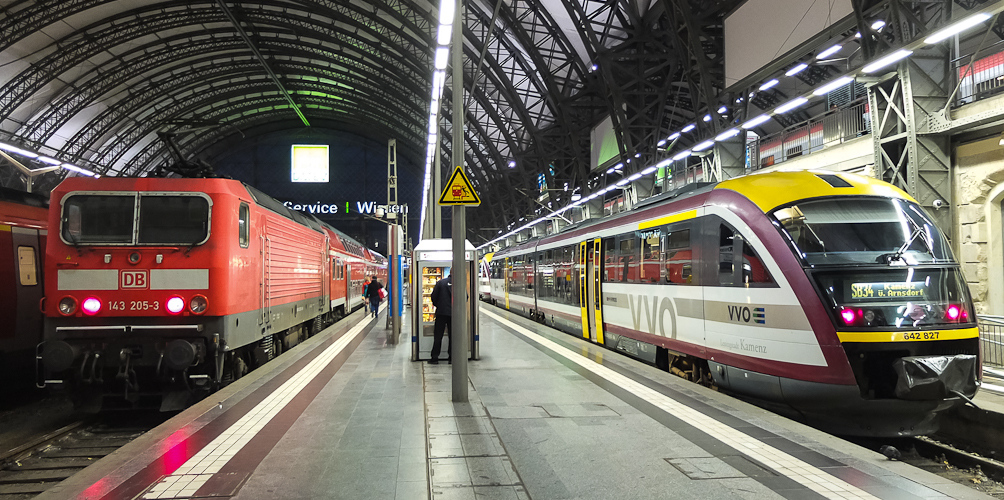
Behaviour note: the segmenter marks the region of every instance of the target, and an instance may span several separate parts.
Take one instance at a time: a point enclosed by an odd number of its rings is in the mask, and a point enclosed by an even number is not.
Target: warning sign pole
[[[450,345],[452,364],[452,399],[454,403],[469,403],[468,388],[468,370],[467,285],[466,252],[465,243],[466,238],[465,209],[463,204],[453,205],[452,214],[453,264],[452,269],[454,287]],[[464,2],[456,0],[451,53],[452,63],[452,105],[453,113],[452,162],[463,177],[464,151],[463,68],[463,34],[462,17]],[[451,182],[444,191],[455,192],[451,187],[454,181],[451,177]]]

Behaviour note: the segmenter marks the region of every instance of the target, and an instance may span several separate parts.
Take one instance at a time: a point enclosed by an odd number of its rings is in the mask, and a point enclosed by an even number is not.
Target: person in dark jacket
[[[370,308],[374,317],[377,316],[380,303],[382,299],[380,293],[380,292],[384,287],[378,280],[377,276],[373,276],[372,280],[366,288],[365,296],[368,299]]]
[[[430,364],[437,364],[439,355],[441,350],[443,337],[446,330],[452,331],[451,323],[452,317],[452,274],[436,283],[430,296],[432,303],[435,307],[434,340],[431,355]],[[446,360],[450,360],[449,352]]]

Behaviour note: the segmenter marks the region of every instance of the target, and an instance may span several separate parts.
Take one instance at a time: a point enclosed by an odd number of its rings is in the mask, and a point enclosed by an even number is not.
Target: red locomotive
[[[47,215],[47,199],[38,195],[0,188],[0,317],[4,318],[8,325],[0,330],[0,375],[5,382],[0,385],[0,405],[33,385],[32,377],[35,348],[42,338],[42,316],[37,306],[43,295],[42,266],[48,222]]]
[[[315,333],[326,324],[362,304],[349,285],[363,279],[362,273],[386,274],[386,262],[370,256],[363,246],[313,217],[287,209],[279,202],[240,181],[221,179],[139,178],[70,178],[52,191],[46,263],[45,338],[41,351],[46,383],[68,385],[82,407],[93,409],[124,401],[134,406],[158,399],[162,410],[181,408],[193,397],[228,383]]]

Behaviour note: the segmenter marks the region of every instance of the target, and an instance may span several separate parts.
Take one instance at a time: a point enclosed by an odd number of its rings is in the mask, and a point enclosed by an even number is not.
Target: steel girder
[[[943,44],[937,44],[917,51],[907,60],[899,64],[898,70],[889,78],[869,88],[869,97],[876,170],[882,179],[901,188],[925,206],[946,235],[953,234],[954,211],[950,147],[950,136],[946,133],[931,133],[930,124],[934,122],[933,117],[944,110],[953,87],[949,69],[949,49]],[[889,0],[889,6],[896,34],[906,41],[920,37],[947,23],[951,15],[951,4],[949,0],[916,2]]]

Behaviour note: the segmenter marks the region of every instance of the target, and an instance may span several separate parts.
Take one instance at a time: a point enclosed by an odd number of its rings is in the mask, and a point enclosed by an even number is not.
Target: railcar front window
[[[209,205],[207,199],[197,196],[140,196],[139,244],[194,245],[202,242],[208,237],[209,223]]]
[[[917,204],[901,199],[875,198],[841,198],[800,202],[774,211],[773,215],[790,239],[798,255],[810,266],[852,264],[885,264],[893,266],[952,262],[952,257],[941,232]]]
[[[68,198],[63,207],[62,224],[63,239],[72,244],[119,244],[132,242],[135,204],[135,195],[75,195]]]

